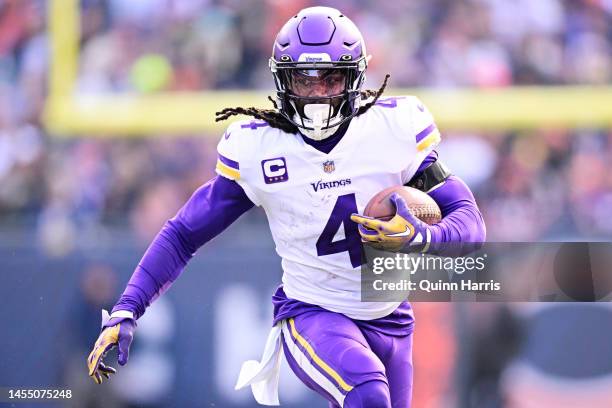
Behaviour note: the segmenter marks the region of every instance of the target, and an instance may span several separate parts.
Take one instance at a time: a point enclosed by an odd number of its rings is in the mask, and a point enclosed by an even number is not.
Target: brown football
[[[375,195],[369,202],[364,211],[364,215],[386,221],[392,218],[395,214],[396,210],[394,205],[389,198],[393,192],[398,192],[405,199],[412,214],[424,222],[430,225],[438,223],[442,218],[440,209],[435,201],[428,195],[424,192],[408,186],[393,186],[383,190]]]

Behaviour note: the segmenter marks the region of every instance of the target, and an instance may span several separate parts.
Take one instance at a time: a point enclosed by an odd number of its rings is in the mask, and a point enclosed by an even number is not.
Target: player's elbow
[[[461,255],[464,255],[480,249],[486,240],[486,226],[483,217],[475,201],[466,203],[456,210],[455,216],[457,221],[461,221],[453,225],[458,234],[458,248]]]
[[[486,225],[483,217],[481,212],[475,203],[472,210],[474,222],[472,231],[471,236],[471,241],[477,244],[479,246],[475,249],[479,249],[486,240]]]
[[[175,217],[167,221],[159,234],[159,238],[164,240],[165,243],[172,248],[174,253],[185,263],[190,259],[197,249],[197,247],[194,243],[189,230]]]

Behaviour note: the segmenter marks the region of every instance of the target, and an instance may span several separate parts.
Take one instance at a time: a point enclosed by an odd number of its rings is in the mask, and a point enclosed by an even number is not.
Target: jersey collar
[[[305,143],[309,145],[317,150],[326,154],[329,154],[340,141],[346,133],[349,126],[352,121],[352,119],[342,124],[335,133],[331,136],[325,139],[321,140],[314,140],[305,136],[300,133],[300,135]]]

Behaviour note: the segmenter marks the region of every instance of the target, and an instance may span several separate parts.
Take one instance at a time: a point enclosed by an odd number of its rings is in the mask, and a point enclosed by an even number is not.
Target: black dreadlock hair
[[[274,99],[268,96],[268,100],[270,100],[275,109],[264,109],[252,107],[245,108],[241,107],[227,108],[215,113],[216,115],[215,121],[218,122],[225,120],[232,116],[239,115],[247,115],[267,122],[269,126],[280,129],[288,133],[297,133],[299,128],[287,120],[280,112],[277,104]],[[381,86],[378,90],[365,90],[361,92],[361,98],[364,99],[374,98],[359,108],[355,116],[358,116],[364,113],[374,105],[383,93],[387,85],[390,75],[386,74],[383,82]]]

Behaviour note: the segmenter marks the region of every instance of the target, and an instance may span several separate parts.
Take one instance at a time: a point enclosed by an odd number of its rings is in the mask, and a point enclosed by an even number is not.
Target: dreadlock
[[[377,91],[371,90],[366,90],[360,93],[363,99],[373,98],[372,100],[359,108],[356,117],[364,113],[368,110],[373,106],[374,106],[377,101],[383,93],[386,88],[388,80],[391,76],[387,73],[381,86]]]
[[[229,108],[225,108],[220,111],[215,113],[216,115],[215,121],[218,122],[225,120],[232,116],[239,115],[247,115],[267,122],[269,126],[280,129],[288,133],[298,133],[298,128],[294,124],[288,121],[286,117],[281,114],[278,106],[274,99],[268,96],[268,100],[272,103],[274,109],[264,109],[252,107],[245,108],[241,107]],[[374,105],[383,93],[387,85],[390,75],[386,74],[383,82],[381,86],[378,90],[365,90],[360,93],[363,100],[372,99],[371,101],[359,107],[355,117],[364,113]]]
[[[297,127],[290,122],[281,114],[275,104],[275,109],[261,109],[253,107],[243,108],[244,107],[226,108],[216,113],[216,117],[215,121],[217,122],[225,120],[234,115],[245,115],[254,117],[254,118],[262,120],[266,122],[272,127],[280,129],[288,133],[295,133],[298,131]]]

